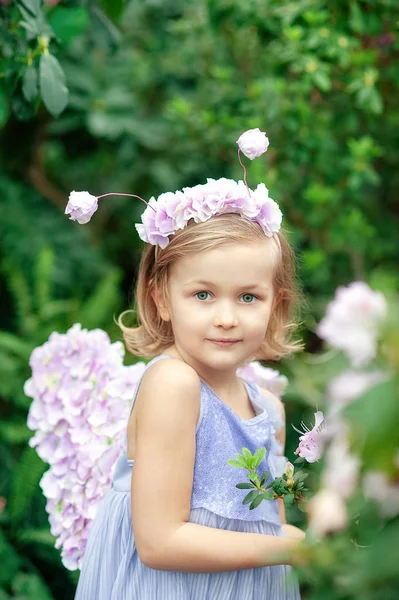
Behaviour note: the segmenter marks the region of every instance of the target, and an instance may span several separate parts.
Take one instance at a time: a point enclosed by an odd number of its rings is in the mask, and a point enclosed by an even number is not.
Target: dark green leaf
[[[252,510],[258,506],[262,502],[264,498],[263,499],[263,494],[259,494],[252,502],[249,508],[251,510]]]
[[[241,484],[236,484],[236,487],[239,489],[251,489],[255,487],[254,484],[248,483],[239,483]]]
[[[38,94],[38,77],[37,70],[34,64],[31,64],[26,70],[23,77],[22,88],[23,93],[26,100],[31,103],[35,100]]]
[[[121,35],[119,31],[103,11],[97,6],[90,4],[89,7],[89,12],[92,28],[93,41],[100,47],[105,50],[114,49],[121,39]]]
[[[7,122],[9,115],[9,108],[5,89],[0,85],[0,127],[1,127]]]
[[[258,490],[254,490],[250,492],[249,492],[242,502],[243,504],[247,504],[251,502],[257,497],[259,493]]]
[[[32,15],[37,16],[40,14],[41,4],[41,0],[18,0],[17,4],[19,9],[21,10],[21,8],[26,8]]]
[[[99,0],[102,6],[109,17],[114,20],[118,20],[126,6],[126,0]]]
[[[294,495],[293,493],[289,493],[284,495],[284,503],[286,506],[290,506],[290,505],[294,504]]]
[[[12,483],[8,503],[8,508],[15,525],[19,523],[29,509],[32,499],[36,492],[43,473],[47,470],[48,466],[41,460],[34,449],[28,446],[23,452],[13,475]]]
[[[49,112],[54,116],[58,116],[65,108],[68,102],[68,90],[65,84],[65,75],[57,59],[52,54],[43,54],[40,59],[40,89],[42,98],[45,105]]]
[[[51,14],[49,18],[49,22],[57,38],[62,42],[66,44],[70,43],[73,39],[84,31],[87,27],[89,23],[88,9],[82,6],[78,7],[71,7],[57,6]]]
[[[33,105],[27,102],[22,93],[22,90],[17,90],[11,98],[11,104],[12,110],[18,120],[26,121],[32,118],[35,113],[35,109]]]

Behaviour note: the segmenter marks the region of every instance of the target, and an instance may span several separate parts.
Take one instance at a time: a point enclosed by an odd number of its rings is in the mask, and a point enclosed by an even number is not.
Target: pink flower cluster
[[[137,381],[145,369],[145,363],[140,363],[127,367],[123,366],[124,347],[121,342],[110,343],[108,335],[101,328],[89,331],[76,324],[66,334],[52,333],[47,342],[33,350],[30,359],[32,377],[25,382],[24,393],[33,399],[28,416],[27,427],[36,432],[28,443],[50,467],[42,477],[40,485],[47,500],[46,506],[53,536],[57,537],[55,548],[62,548],[61,559],[68,570],[80,569],[91,524],[101,501],[110,488],[115,464],[123,446],[129,407]]]
[[[254,191],[249,190],[243,181],[239,181],[223,178],[216,180],[207,178],[207,184],[200,184],[191,188],[187,187],[181,191],[162,193],[156,201],[153,196],[142,216],[142,224],[135,225],[141,239],[146,242],[165,248],[169,242],[168,237],[180,229],[184,228],[192,218],[196,223],[207,221],[213,216],[228,213],[238,213],[260,224],[266,236],[270,237],[281,228],[282,214],[277,203],[270,198],[268,190],[264,184],[259,184]]]

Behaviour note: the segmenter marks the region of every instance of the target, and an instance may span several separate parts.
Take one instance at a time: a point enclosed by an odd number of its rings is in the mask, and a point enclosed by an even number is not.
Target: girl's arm
[[[137,429],[135,444],[135,460],[132,472],[131,494],[132,506],[132,522],[137,549],[141,561],[149,567],[160,570],[190,572],[220,572],[292,563],[294,551],[302,542],[290,536],[274,536],[222,530],[189,522],[195,455],[196,438],[195,433],[200,407],[201,384],[197,373],[189,366],[176,359],[162,359],[148,369],[142,379],[135,406]]]

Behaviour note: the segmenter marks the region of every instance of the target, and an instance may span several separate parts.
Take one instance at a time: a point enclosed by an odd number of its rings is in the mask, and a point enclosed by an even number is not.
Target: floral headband
[[[147,207],[141,217],[142,224],[135,224],[140,238],[145,242],[165,248],[169,242],[169,236],[186,226],[189,220],[193,219],[196,223],[205,222],[213,216],[229,213],[238,213],[259,224],[268,238],[280,230],[282,213],[277,203],[269,197],[267,187],[261,182],[254,191],[249,189],[246,180],[246,170],[241,161],[240,150],[250,161],[267,151],[269,141],[265,133],[256,128],[245,132],[237,139],[239,161],[244,170],[244,182],[223,178],[217,180],[207,179],[208,183],[184,188],[180,191],[163,193],[156,200],[153,196],[149,202],[134,194],[108,193],[96,197],[86,191],[70,193],[65,213],[70,215],[70,219],[82,224],[87,223],[98,207],[98,199],[110,195],[119,195],[136,197],[145,203]]]

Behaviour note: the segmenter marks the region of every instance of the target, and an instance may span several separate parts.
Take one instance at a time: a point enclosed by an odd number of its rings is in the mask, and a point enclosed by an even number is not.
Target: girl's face
[[[168,284],[169,304],[161,313],[162,318],[171,321],[175,340],[175,346],[181,356],[193,364],[202,365],[206,368],[217,369],[234,369],[256,352],[264,340],[270,316],[273,299],[272,281],[277,257],[276,247],[272,239],[245,244],[229,243],[215,249],[177,260],[171,268]]]

